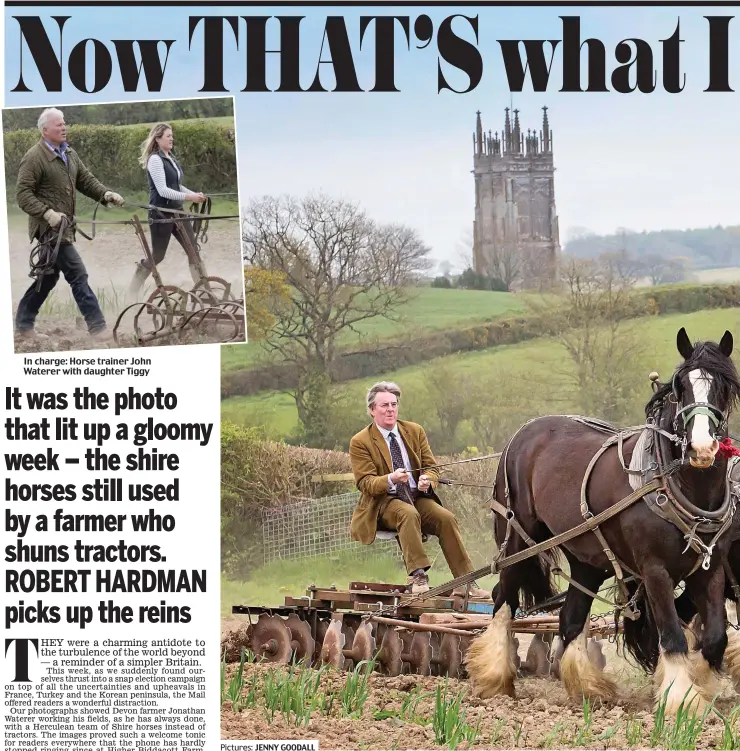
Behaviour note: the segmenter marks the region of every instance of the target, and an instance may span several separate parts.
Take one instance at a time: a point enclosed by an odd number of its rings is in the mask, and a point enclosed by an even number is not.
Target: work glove
[[[44,220],[48,223],[50,227],[54,229],[58,228],[61,222],[64,215],[61,213],[57,212],[52,209],[48,209],[43,216]]]
[[[104,195],[104,201],[107,203],[113,203],[116,205],[121,207],[124,206],[124,200],[122,196],[116,193],[111,191],[107,191]]]

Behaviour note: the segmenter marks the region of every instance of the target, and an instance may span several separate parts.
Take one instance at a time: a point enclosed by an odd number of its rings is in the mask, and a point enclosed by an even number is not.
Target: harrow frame
[[[248,617],[246,640],[242,646],[264,661],[281,664],[300,661],[309,666],[328,664],[338,669],[350,669],[361,662],[375,658],[376,671],[391,676],[403,673],[466,678],[464,658],[471,641],[491,623],[493,602],[471,601],[465,596],[452,595],[411,602],[409,588],[403,585],[362,582],[350,582],[348,589],[310,585],[303,597],[285,597],[283,606],[274,607],[234,605],[231,613]],[[516,658],[517,668],[521,673],[535,676],[558,675],[561,649],[553,642],[558,630],[559,615],[536,615],[517,618],[512,623],[512,639],[516,650],[520,646],[515,634],[532,636],[525,659]],[[615,635],[615,624],[604,618],[593,618],[590,625],[589,657],[603,666],[605,661],[599,642],[604,636]],[[231,659],[240,659],[232,650]],[[383,617],[390,609],[393,617]]]

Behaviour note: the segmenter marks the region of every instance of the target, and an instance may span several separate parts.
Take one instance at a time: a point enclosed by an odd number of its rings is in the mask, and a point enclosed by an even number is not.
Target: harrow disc
[[[264,613],[259,616],[258,622],[252,625],[251,632],[250,647],[257,657],[271,663],[286,664],[290,662],[293,650],[291,643],[291,633],[285,621],[279,616],[270,616]]]
[[[391,627],[383,625],[383,631],[378,633],[381,643],[377,658],[379,666],[379,672],[385,675],[393,677],[400,675],[403,668],[403,663],[401,657],[403,643],[397,631]]]
[[[323,641],[320,658],[321,664],[328,664],[340,670],[343,669],[345,661],[344,654],[344,649],[346,640],[346,636],[342,629],[342,623],[337,620],[332,620],[327,630]]]
[[[603,671],[606,665],[606,659],[603,653],[600,641],[594,638],[588,640],[587,649],[587,654],[590,660],[599,670]]]
[[[314,655],[315,647],[315,642],[311,635],[311,629],[309,624],[305,621],[300,620],[296,613],[291,613],[288,617],[286,623],[290,631],[291,637],[291,646],[293,650],[296,661],[305,660],[309,663]]]
[[[401,650],[402,670],[402,674],[411,674],[411,667],[405,657],[410,651],[413,637],[413,633],[407,630],[403,630],[398,634],[402,644]]]
[[[548,658],[549,651],[542,634],[535,634],[531,642],[524,662],[521,663],[520,670],[525,674],[540,677],[549,675],[550,671],[550,664]]]
[[[353,638],[351,650],[345,650],[345,657],[349,657],[355,666],[363,661],[369,661],[373,656],[375,652],[376,641],[372,633],[372,629],[369,623],[362,623],[357,628]]]
[[[451,678],[459,678],[462,662],[461,637],[453,634],[440,634],[442,637],[439,652],[439,663],[438,661],[439,674]]]
[[[520,644],[519,640],[512,633],[510,637],[511,648],[511,652],[513,656],[513,660],[517,671],[520,669],[521,663],[521,659],[518,652]]]
[[[431,662],[432,652],[430,632],[426,632],[416,631],[412,636],[409,650],[401,655],[403,661],[409,663],[410,673],[413,674],[427,676],[431,675]]]
[[[319,621],[316,626],[315,645],[313,657],[314,664],[319,664],[321,661],[321,656],[323,644],[330,623],[329,619],[324,618]]]
[[[431,647],[430,674],[433,676],[439,676],[443,674],[440,671],[440,651],[442,634],[438,632],[430,632],[430,639]]]

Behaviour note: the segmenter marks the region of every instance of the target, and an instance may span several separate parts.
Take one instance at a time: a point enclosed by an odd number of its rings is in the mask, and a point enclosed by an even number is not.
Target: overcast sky
[[[241,94],[245,81],[244,44],[225,43],[226,87],[235,94],[242,199],[265,194],[322,192],[359,202],[376,220],[407,223],[419,230],[438,260],[459,261],[460,242],[471,232],[473,217],[472,139],[476,111],[481,110],[485,129],[501,130],[506,105],[518,107],[523,128],[541,128],[542,106],[547,104],[554,140],[556,201],[563,244],[576,227],[606,234],[622,226],[636,231],[738,224],[740,157],[737,132],[740,110],[737,94],[705,94],[708,62],[707,15],[733,15],[729,9],[655,8],[456,8],[431,8],[434,24],[454,12],[480,16],[479,47],[485,61],[482,83],[470,94],[437,93],[437,49],[407,50],[397,41],[397,85],[402,93],[390,94]],[[174,39],[161,94],[124,93],[116,72],[110,86],[98,95],[81,94],[66,80],[63,94],[45,94],[26,48],[23,75],[32,93],[10,93],[19,76],[19,32],[13,17],[24,9],[6,8],[6,106],[69,104],[130,99],[202,96],[202,38],[196,33],[192,48],[188,50],[188,16],[199,12],[192,8],[149,9],[139,15],[126,8],[86,9],[59,6],[41,17],[51,32],[50,15],[71,15],[65,27],[65,50],[89,35],[105,41],[116,38],[156,38],[161,30]],[[509,94],[497,39],[561,38],[561,15],[580,15],[583,39],[592,35],[607,43],[607,71],[614,68],[614,44],[630,36],[647,40],[657,54],[658,88],[653,94],[560,93],[560,52],[556,53],[548,92]],[[358,9],[278,8],[222,9],[222,14],[307,15],[302,27],[302,83],[307,86],[315,75],[325,15],[345,14],[361,83],[372,84],[373,45],[367,42],[358,50]],[[673,33],[680,18],[681,66],[686,75],[686,89],[676,96],[661,92],[662,61],[660,41]],[[740,92],[740,19],[730,23],[730,80]],[[392,14],[419,16],[422,8],[397,9]],[[461,34],[472,41],[472,35],[456,22]],[[321,78],[328,89],[333,85],[331,75]],[[268,43],[279,45],[273,27]],[[466,77],[457,75],[450,80],[459,86]]]

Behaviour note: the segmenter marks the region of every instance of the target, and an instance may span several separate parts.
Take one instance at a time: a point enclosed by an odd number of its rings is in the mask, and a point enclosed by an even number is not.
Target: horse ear
[[[692,356],[694,350],[685,328],[682,326],[677,335],[677,349],[684,359],[687,360]]]
[[[733,337],[730,331],[726,330],[720,342],[719,347],[722,354],[727,357],[731,356],[733,349]]]

